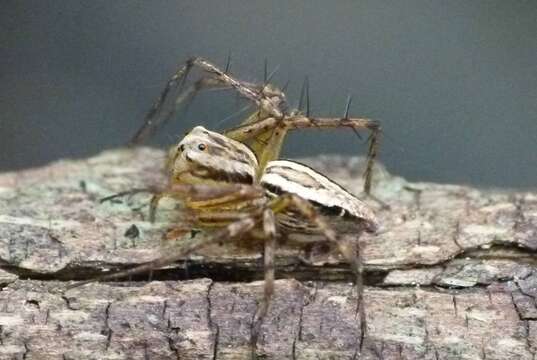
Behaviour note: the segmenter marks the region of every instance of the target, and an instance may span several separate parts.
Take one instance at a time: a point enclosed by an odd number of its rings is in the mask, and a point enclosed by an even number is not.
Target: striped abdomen
[[[260,182],[270,196],[276,196],[285,193],[295,194],[311,202],[321,214],[327,218],[333,228],[340,232],[351,233],[355,231],[365,230],[371,232],[377,231],[378,223],[374,213],[369,206],[351,194],[338,184],[323,175],[304,165],[293,161],[285,160],[278,160],[269,162],[261,178]],[[288,232],[311,234],[318,232],[314,225],[302,218],[295,211],[287,211],[278,216],[278,222],[283,229]]]

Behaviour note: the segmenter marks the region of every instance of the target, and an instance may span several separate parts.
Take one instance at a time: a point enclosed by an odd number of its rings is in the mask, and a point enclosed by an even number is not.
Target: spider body
[[[158,195],[153,203],[153,212],[160,197],[168,195],[175,196],[173,189],[187,184],[213,187],[222,189],[243,185],[236,195],[224,190],[221,195],[213,191],[210,199],[186,199],[178,195],[179,199],[186,202],[186,207],[195,212],[196,218],[210,219],[210,214],[233,210],[246,213],[257,207],[267,206],[268,202],[286,194],[294,194],[309,202],[319,214],[329,217],[335,221],[334,230],[340,233],[359,233],[363,230],[374,232],[378,226],[375,215],[367,205],[349,193],[342,187],[318,172],[302,164],[287,160],[270,161],[261,174],[255,154],[245,145],[197,125],[170,151],[167,165],[171,192]],[[296,233],[320,234],[321,230],[317,228],[295,210],[286,210],[276,216],[279,225],[284,229],[282,233],[289,234]]]

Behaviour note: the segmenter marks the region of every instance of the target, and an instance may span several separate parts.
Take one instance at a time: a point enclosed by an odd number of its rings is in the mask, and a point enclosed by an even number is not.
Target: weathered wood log
[[[262,290],[262,260],[257,250],[239,248],[228,242],[210,246],[169,267],[153,271],[151,282],[146,274],[123,282],[97,283],[65,291],[71,281],[89,278],[100,272],[146,262],[181,244],[161,244],[161,236],[177,216],[173,201],[166,202],[154,225],[146,221],[148,194],[140,194],[103,203],[99,199],[121,191],[163,184],[162,166],[164,153],[156,149],[112,150],[86,160],[62,161],[40,168],[0,175],[0,280],[0,359],[222,359],[249,358],[251,325]],[[356,300],[348,267],[336,254],[316,252],[313,265],[301,261],[306,254],[298,249],[279,249],[276,263],[278,278],[275,297],[255,351],[262,358],[285,359],[536,359],[537,347],[537,192],[523,192],[426,183],[410,183],[379,169],[374,194],[390,208],[376,204],[381,223],[380,234],[361,238],[363,256],[366,266],[366,302],[368,329],[363,345],[356,315]],[[363,161],[355,158],[321,157],[307,161],[321,171],[358,194]]]

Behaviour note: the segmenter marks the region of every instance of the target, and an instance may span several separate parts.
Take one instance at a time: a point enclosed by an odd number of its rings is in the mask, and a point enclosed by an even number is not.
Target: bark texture
[[[160,170],[165,153],[155,149],[112,150],[86,160],[60,161],[44,167],[0,175],[0,359],[239,359],[251,357],[249,342],[253,317],[262,292],[262,258],[257,250],[240,248],[222,239],[222,243],[208,247],[170,267],[145,275],[124,282],[96,283],[66,291],[71,281],[89,278],[102,271],[141,263],[173,250],[178,244],[161,242],[163,232],[178,220],[174,202],[166,201],[155,225],[147,221],[148,194],[140,194],[103,203],[99,199],[124,190],[162,185],[165,180]],[[362,343],[356,312],[356,299],[348,267],[337,255],[316,249],[307,253],[300,249],[278,249],[276,293],[254,353],[264,359],[537,359],[537,192],[520,192],[427,183],[411,183],[377,169],[374,193],[388,208],[373,201],[381,221],[380,234],[360,239],[366,270],[365,302],[369,329]],[[363,162],[358,158],[321,157],[306,162],[355,193],[360,193]],[[304,264],[303,257],[308,257],[314,264]]]

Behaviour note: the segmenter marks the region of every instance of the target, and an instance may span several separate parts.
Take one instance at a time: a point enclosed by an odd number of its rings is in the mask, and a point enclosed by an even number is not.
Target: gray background
[[[200,55],[224,66],[228,52],[232,53],[232,72],[241,79],[258,82],[263,81],[263,62],[266,57],[271,67],[281,65],[274,81],[280,85],[291,80],[288,96],[295,105],[304,75],[310,77],[312,114],[342,116],[347,93],[353,93],[352,115],[369,117],[382,122],[385,132],[380,157],[391,171],[413,180],[434,181],[517,187],[535,186],[537,177],[537,2],[531,1],[133,1],[2,1],[0,16],[0,171],[32,166],[63,157],[82,157],[124,144],[141,123],[144,115],[176,67],[189,56]],[[234,96],[208,93],[195,101],[189,112],[159,133],[152,143],[168,144],[197,123],[216,130],[233,124],[216,124],[236,109]],[[311,131],[293,135],[285,149],[285,156],[304,156],[319,153],[355,153],[366,148],[348,129],[324,132]]]

